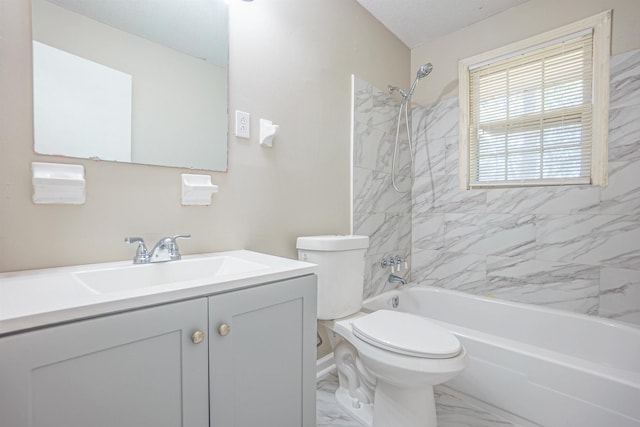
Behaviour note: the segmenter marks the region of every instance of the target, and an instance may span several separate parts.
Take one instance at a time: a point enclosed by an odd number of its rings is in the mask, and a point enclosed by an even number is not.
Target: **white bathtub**
[[[470,362],[468,368],[446,385],[462,394],[536,424],[552,427],[613,427],[640,426],[640,330],[614,321],[537,306],[478,296],[439,288],[418,286],[388,292],[365,301],[364,310],[391,309],[393,296],[399,296],[398,310],[422,315],[436,321],[456,334],[468,351]]]

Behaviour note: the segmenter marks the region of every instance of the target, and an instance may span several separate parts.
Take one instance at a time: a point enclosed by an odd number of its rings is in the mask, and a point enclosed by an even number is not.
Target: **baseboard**
[[[335,365],[333,357],[333,353],[330,353],[317,360],[317,368],[316,381],[319,381],[324,378],[331,373],[335,371]]]

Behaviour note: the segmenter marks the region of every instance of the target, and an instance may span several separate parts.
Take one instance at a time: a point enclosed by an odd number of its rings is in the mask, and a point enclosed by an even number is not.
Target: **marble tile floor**
[[[316,408],[317,406],[317,422],[316,427],[362,427],[359,423],[346,414],[342,410],[338,405],[335,399],[334,394],[338,386],[338,381],[337,376],[331,374],[317,382]]]
[[[435,390],[437,406],[438,427],[534,427],[534,425],[522,419],[510,421],[496,414],[469,404],[457,393],[447,387],[439,386]],[[338,386],[338,379],[333,373],[317,382],[317,427],[362,427],[359,423],[351,418],[341,410],[334,398],[334,393]]]

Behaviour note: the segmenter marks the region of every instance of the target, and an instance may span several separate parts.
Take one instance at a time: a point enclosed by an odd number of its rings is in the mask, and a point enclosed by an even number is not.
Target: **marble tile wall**
[[[452,99],[414,109],[412,121],[417,153],[416,177],[413,184],[411,249],[412,255],[412,277],[415,282],[460,290],[476,294],[488,294],[511,300],[548,306],[583,313],[602,316],[640,325],[640,49],[611,58],[609,154],[609,182],[608,187],[574,186],[460,191],[457,186],[458,161],[458,100]]]
[[[376,295],[390,287],[387,281],[390,270],[380,266],[381,258],[393,255],[408,256],[411,248],[411,201],[410,154],[406,140],[407,135],[404,119],[401,123],[400,140],[396,163],[397,167],[396,184],[403,193],[398,193],[393,189],[391,181],[391,170],[400,100],[356,77],[354,81],[353,181],[353,234],[366,235],[370,237],[370,247],[366,256],[365,288],[364,297]],[[407,270],[401,274],[408,274]]]
[[[391,188],[391,166],[399,101],[357,77],[354,85],[353,232],[370,236],[365,283],[365,297],[375,295],[393,286],[387,283],[389,270],[380,268],[380,258],[391,255],[411,255],[411,279],[420,284],[437,286],[605,317],[640,325],[640,50],[617,55],[611,59],[611,77],[609,147],[609,184],[606,188],[583,186],[459,191],[458,186],[458,100],[452,99],[413,109],[412,117],[416,164],[413,184],[410,175],[410,159],[404,131],[398,163],[400,167],[398,181],[401,189],[412,187],[412,193],[398,194]],[[507,414],[496,415],[496,408],[482,408],[445,386],[438,386],[436,392],[439,426],[507,426],[528,424]],[[332,404],[319,402],[318,425],[356,425]],[[334,391],[336,384],[325,386]]]

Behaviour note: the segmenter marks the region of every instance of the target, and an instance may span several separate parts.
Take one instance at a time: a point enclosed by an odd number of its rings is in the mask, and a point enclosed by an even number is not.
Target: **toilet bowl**
[[[340,407],[363,425],[369,427],[433,427],[437,426],[433,387],[452,378],[464,369],[467,363],[467,353],[455,336],[429,320],[412,314],[382,310],[368,314],[360,312],[342,319],[322,322],[334,335],[334,355],[339,354],[335,359],[340,384],[335,396]],[[346,352],[350,357],[343,357]]]
[[[339,382],[335,397],[341,408],[366,427],[437,427],[433,386],[449,380],[463,370],[467,363],[466,351],[455,336],[428,319],[412,314],[382,309],[371,313],[360,313],[363,298],[364,254],[368,245],[368,236],[312,236],[298,238],[297,245],[300,260],[318,264],[318,317],[321,324],[329,330]]]

